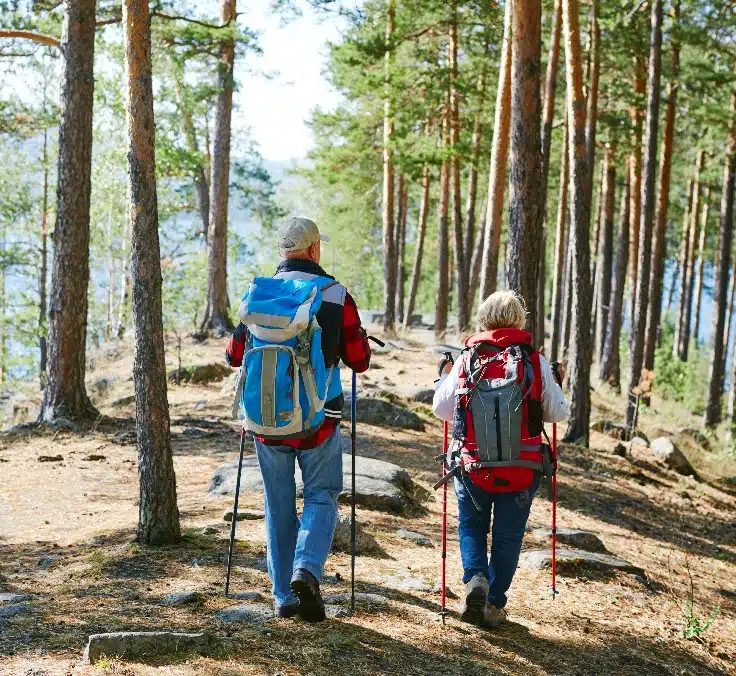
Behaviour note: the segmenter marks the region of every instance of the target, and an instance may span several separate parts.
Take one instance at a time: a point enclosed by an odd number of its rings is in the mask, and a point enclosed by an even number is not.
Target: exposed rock
[[[31,606],[27,604],[22,604],[18,605],[12,605],[0,607],[0,618],[5,619],[13,617],[26,612],[30,612]]]
[[[206,402],[204,401],[198,401],[194,404],[193,409],[196,411],[203,410],[206,406]]]
[[[212,437],[214,433],[207,431],[192,427],[187,427],[182,430],[182,435],[192,438],[205,438]]]
[[[0,592],[0,603],[19,603],[31,600],[32,596],[29,594],[20,594],[9,592]]]
[[[351,613],[347,608],[338,605],[326,604],[325,609],[326,616],[333,619],[337,619],[349,617]]]
[[[112,401],[110,405],[113,407],[123,407],[128,406],[135,403],[135,395],[129,395]]]
[[[82,459],[85,461],[102,461],[106,460],[106,456],[105,455],[97,454],[91,454],[86,457]]]
[[[37,563],[38,567],[45,570],[51,568],[60,558],[60,556],[52,554],[40,557]]]
[[[251,509],[239,509],[237,515],[237,520],[238,522],[246,520],[261,520],[265,518],[265,513],[263,510]],[[232,522],[233,511],[231,507],[225,511],[222,518],[227,522]],[[241,490],[243,490],[242,477],[241,478]]]
[[[381,595],[370,593],[356,593],[355,596],[356,602],[362,602],[371,605],[386,605],[388,602],[388,598]],[[351,600],[351,594],[348,592],[323,597],[326,604],[350,604]]]
[[[593,533],[581,530],[565,528],[557,528],[557,542],[583,550],[593,552],[606,552],[605,546],[598,536]],[[540,528],[533,531],[533,535],[539,538],[551,538],[552,530],[545,528]]]
[[[235,599],[250,602],[258,602],[263,601],[263,597],[260,592],[252,591],[247,592],[238,592],[230,594],[229,597]]]
[[[180,382],[196,384],[202,384],[216,382],[220,381],[229,376],[232,372],[230,367],[222,363],[217,362],[213,363],[196,365],[173,370],[167,376],[169,382]]]
[[[627,450],[623,443],[618,443],[613,450],[613,454],[620,457],[627,457]]]
[[[700,446],[705,450],[709,452],[712,450],[711,443],[708,437],[700,430],[690,427],[684,427],[679,429],[680,434],[691,438]]]
[[[218,529],[212,526],[206,526],[200,531],[201,535],[214,535],[218,533]]]
[[[249,605],[243,604],[216,613],[215,617],[221,621],[228,622],[244,622],[252,624],[262,624],[274,618],[274,613],[273,608],[264,604],[257,604]]]
[[[557,566],[559,572],[573,574],[586,568],[605,571],[612,570],[619,570],[644,575],[643,570],[625,560],[618,557],[600,553],[569,549],[562,549],[557,551]],[[522,552],[520,559],[520,566],[525,569],[542,569],[551,567],[552,557],[551,549],[545,550],[534,550]]]
[[[345,553],[351,553],[351,517],[344,515],[338,515],[335,531],[332,544],[332,550]],[[361,556],[380,555],[384,552],[373,535],[365,531],[364,527],[360,522],[356,522],[356,553]]]
[[[38,457],[38,462],[59,462],[64,460],[63,456],[59,455],[50,456],[46,455],[42,455]]]
[[[432,404],[435,392],[434,389],[428,388],[420,388],[413,391],[410,395],[410,399],[415,402],[425,404]]]
[[[186,604],[195,603],[200,600],[201,596],[197,591],[183,591],[182,592],[178,592],[167,594],[162,601],[163,605],[170,606],[181,606]]]
[[[407,471],[395,464],[361,456],[356,458],[356,501],[360,506],[388,511],[403,512],[416,503],[421,490],[413,481]],[[209,497],[230,496],[234,493],[238,462],[237,458],[218,467],[209,484]],[[241,481],[241,493],[263,493],[263,483],[256,455],[250,455],[243,458]],[[344,489],[340,497],[341,502],[350,501],[351,480],[351,457],[347,454],[343,454],[343,475]],[[300,472],[297,472],[297,494],[301,496],[303,487]]]
[[[675,445],[671,440],[666,437],[659,437],[653,441],[649,450],[652,456],[658,461],[677,472],[684,475],[694,475],[695,471],[686,457]]]
[[[103,657],[118,657],[128,660],[150,660],[162,655],[190,653],[205,654],[212,650],[217,644],[217,638],[205,633],[189,633],[161,632],[120,632],[91,635],[82,660],[86,663],[94,664]]]
[[[409,541],[421,546],[432,546],[432,541],[425,535],[405,529],[398,529],[396,535],[401,539]]]
[[[450,599],[459,599],[458,595],[455,593],[446,585],[445,588],[446,597]],[[442,589],[442,584],[438,581],[432,589],[432,593],[437,595],[441,595]]]
[[[262,572],[267,572],[268,568],[267,557],[264,557],[258,561],[253,567],[256,570]]]
[[[637,436],[635,436],[631,439],[630,443],[632,447],[647,448],[649,447],[649,442],[645,439],[637,434]]]
[[[420,431],[424,431],[424,424],[416,414],[389,401],[374,397],[359,397],[357,403],[357,421],[380,426],[395,427]],[[351,420],[351,406],[349,395],[345,400],[342,415],[345,420]]]

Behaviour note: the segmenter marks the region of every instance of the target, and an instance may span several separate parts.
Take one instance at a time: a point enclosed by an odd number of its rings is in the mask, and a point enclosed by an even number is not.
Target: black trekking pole
[[[230,533],[227,567],[225,590],[225,596],[229,596],[229,590],[232,558],[237,519],[237,514],[239,494],[241,475],[246,433],[244,427],[241,432],[238,466],[236,478],[235,494]]]

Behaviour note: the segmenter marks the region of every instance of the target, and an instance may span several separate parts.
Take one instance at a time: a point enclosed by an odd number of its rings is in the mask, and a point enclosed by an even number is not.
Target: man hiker
[[[344,400],[338,364],[340,360],[355,372],[365,372],[369,366],[371,351],[355,302],[346,289],[320,267],[321,241],[328,241],[312,220],[292,217],[278,228],[278,245],[282,259],[273,278],[256,278],[251,284],[239,309],[240,322],[227,347],[226,358],[233,368],[245,364],[241,373],[242,395],[238,395],[245,426],[254,433],[255,448],[264,482],[267,542],[267,563],[277,617],[291,617],[297,614],[309,622],[320,622],[326,617],[319,585],[334,533],[338,511],[337,499],[343,487],[340,421]],[[301,520],[296,511],[295,462],[300,466],[304,484]]]
[[[517,567],[524,533],[532,502],[543,474],[550,478],[552,461],[549,448],[542,443],[543,422],[558,422],[567,416],[566,401],[549,364],[532,345],[532,335],[525,331],[526,315],[522,300],[512,291],[501,291],[488,296],[477,312],[477,333],[466,340],[464,351],[454,364],[442,363],[433,402],[433,411],[441,419],[453,422],[452,440],[445,460],[447,469],[445,480],[453,478],[458,505],[458,532],[466,593],[461,619],[472,624],[493,627],[506,621],[507,593]],[[489,559],[487,537],[491,532],[491,550]],[[560,383],[565,373],[557,371]]]

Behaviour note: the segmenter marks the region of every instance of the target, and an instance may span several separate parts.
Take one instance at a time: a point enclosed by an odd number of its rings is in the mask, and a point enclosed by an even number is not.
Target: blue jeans
[[[464,571],[463,582],[467,584],[476,574],[487,578],[489,582],[488,602],[500,609],[507,604],[506,593],[510,586],[517,567],[523,538],[532,502],[539,485],[538,477],[530,489],[514,493],[490,493],[474,485],[469,478],[461,479],[456,477],[454,481],[458,505],[458,526],[461,557]],[[491,553],[489,559],[487,537],[491,531]],[[491,529],[491,515],[493,511],[493,523]]]
[[[264,482],[267,543],[267,566],[277,607],[298,602],[290,587],[291,576],[297,568],[305,568],[318,580],[322,578],[324,564],[330,549],[337,519],[337,499],[343,487],[342,464],[342,441],[339,426],[336,426],[332,436],[319,446],[308,450],[299,450],[283,445],[268,445],[255,441],[256,452]],[[297,515],[296,504],[295,461],[299,464],[304,484],[304,503],[301,521]]]

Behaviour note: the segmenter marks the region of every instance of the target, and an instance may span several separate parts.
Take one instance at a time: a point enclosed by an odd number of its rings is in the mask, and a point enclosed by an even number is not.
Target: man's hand
[[[439,364],[438,370],[440,378],[443,375],[449,374],[452,369],[454,365],[454,359],[451,352],[445,352],[442,359]]]
[[[561,387],[566,375],[566,369],[564,364],[560,362],[552,362],[551,367],[552,367],[553,375],[557,383],[558,383]]]
[[[453,364],[450,362],[446,362],[442,368],[441,374],[449,374],[453,368]]]

